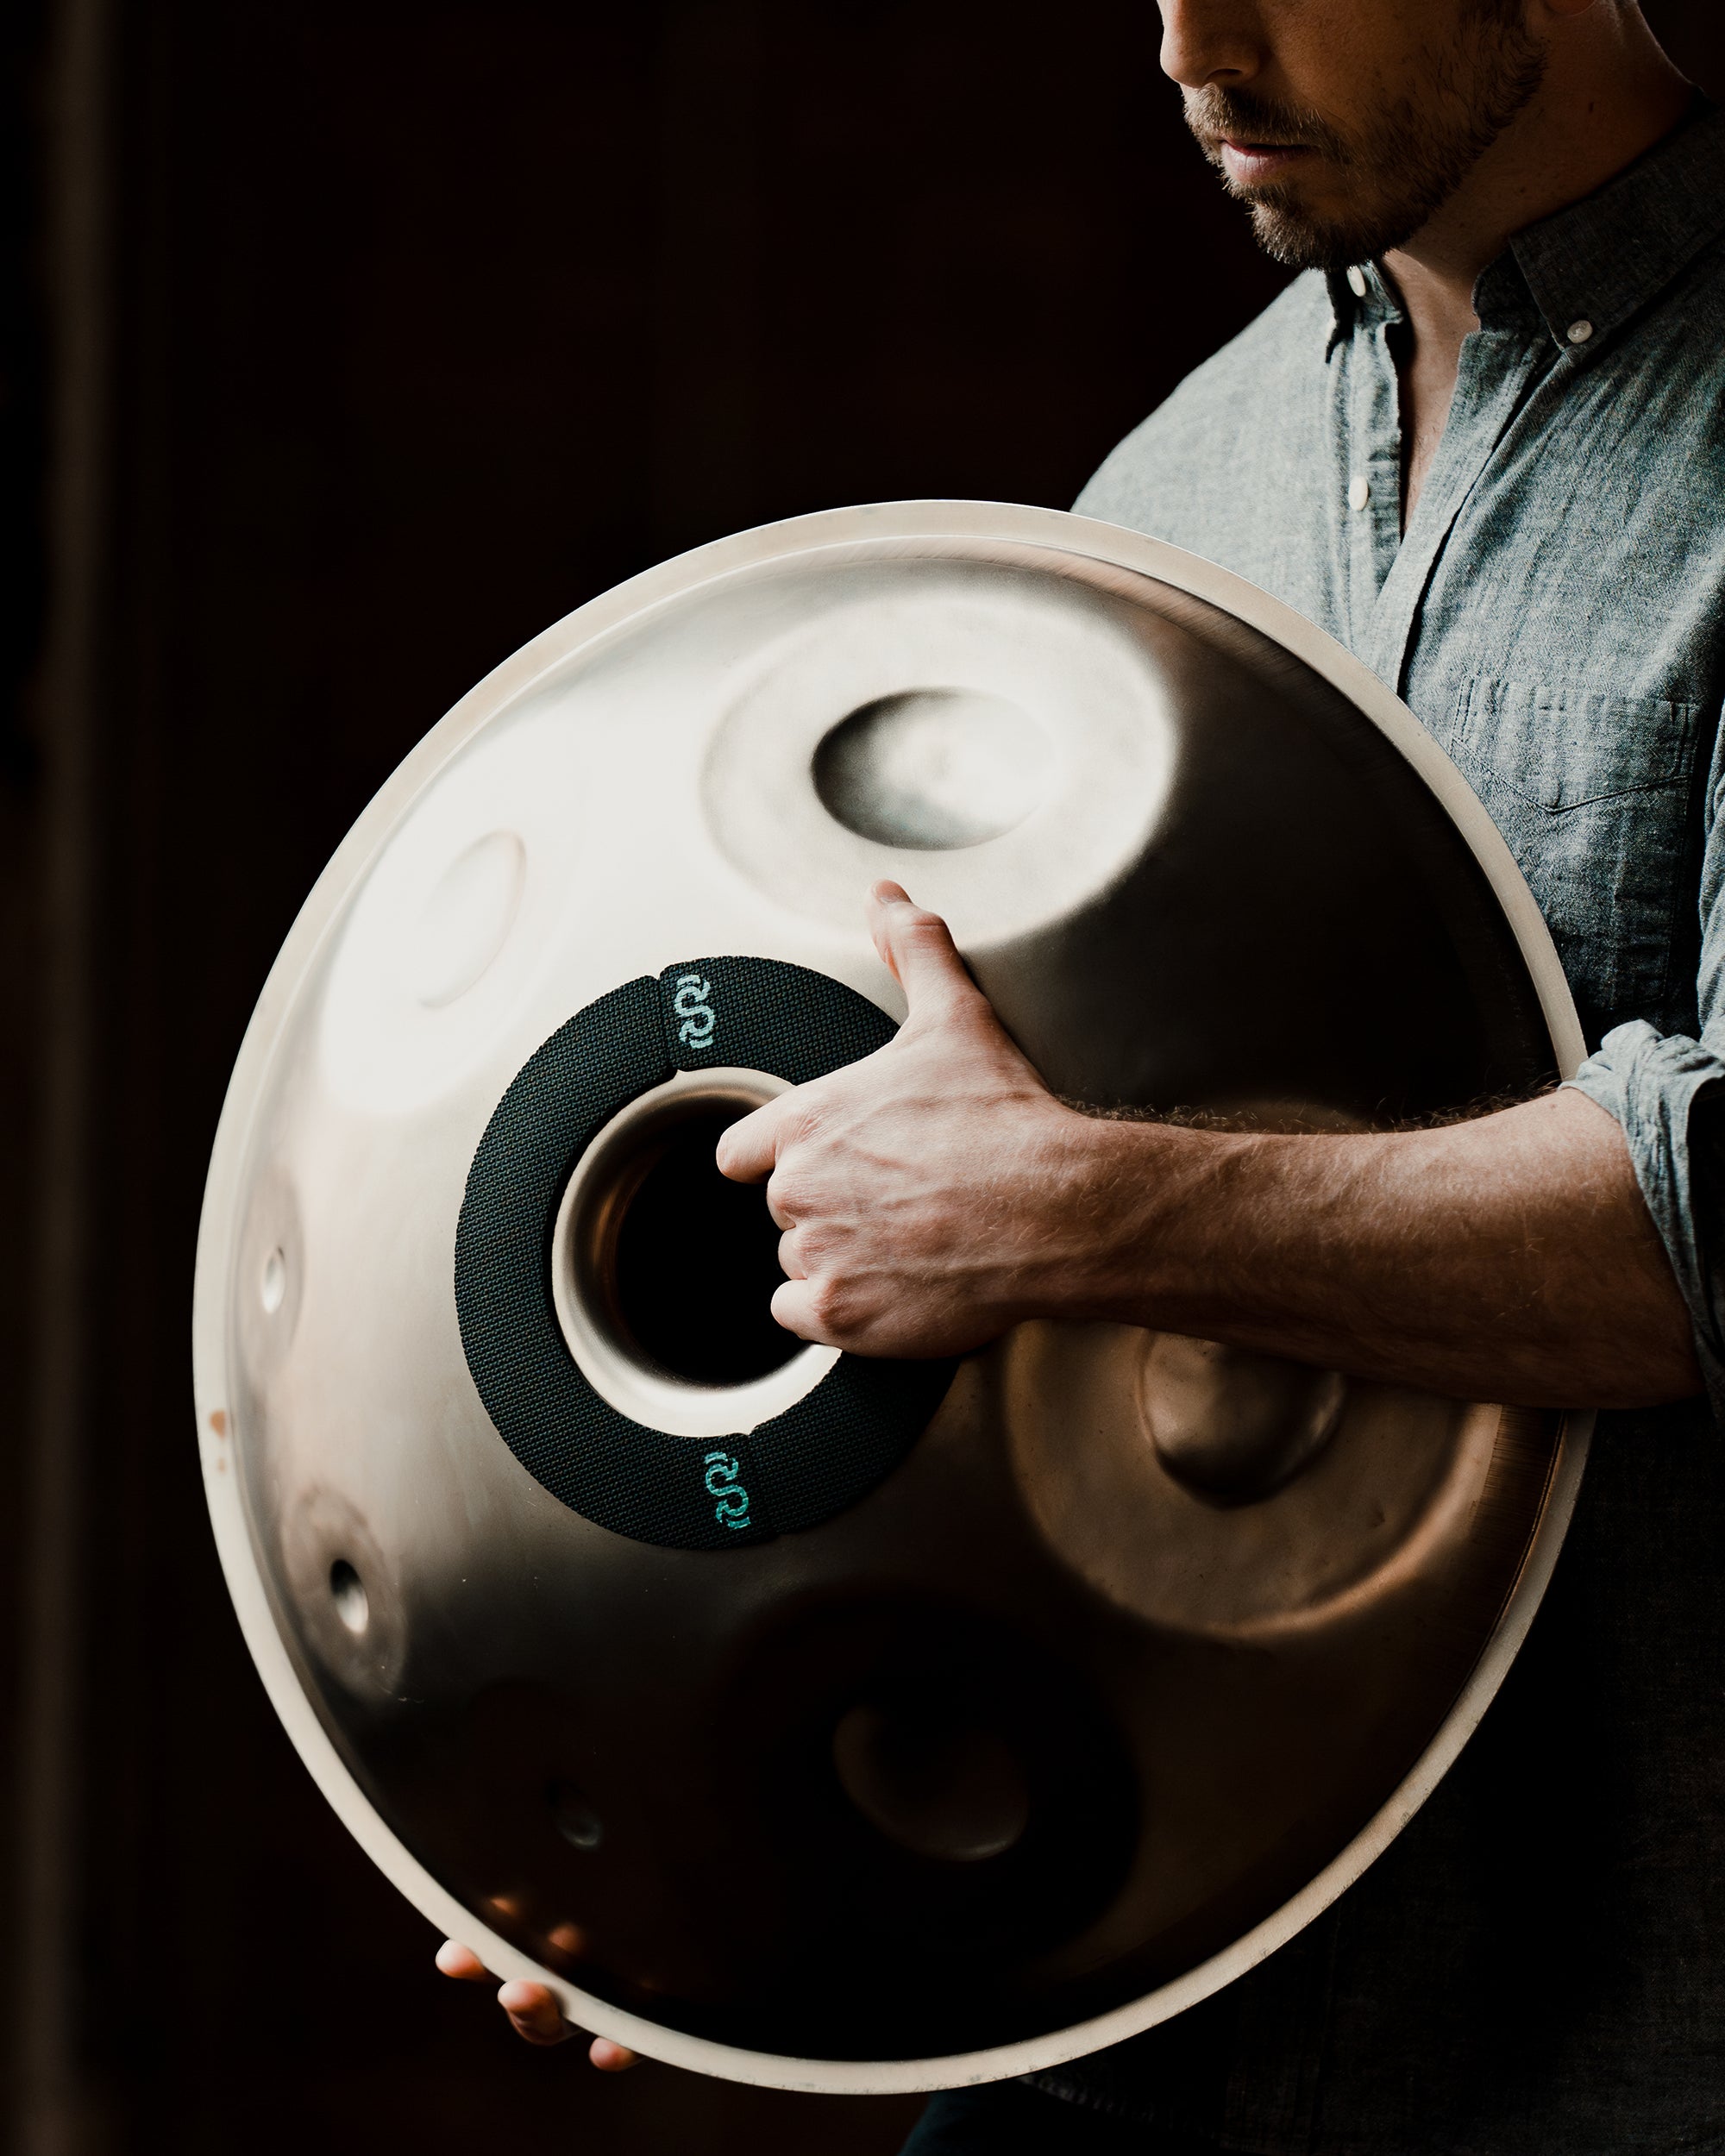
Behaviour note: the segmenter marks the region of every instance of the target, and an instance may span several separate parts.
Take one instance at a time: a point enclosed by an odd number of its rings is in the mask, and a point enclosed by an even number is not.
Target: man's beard
[[[1226,191],[1249,206],[1258,242],[1275,259],[1293,267],[1338,268],[1373,260],[1405,243],[1455,191],[1481,156],[1535,94],[1545,77],[1546,51],[1525,29],[1519,7],[1497,0],[1476,0],[1449,52],[1433,60],[1420,95],[1406,95],[1348,132],[1323,115],[1210,86],[1185,94],[1186,118],[1208,160],[1223,172]],[[1293,185],[1242,185],[1226,175],[1221,145],[1225,141],[1308,147],[1346,179],[1348,204],[1328,214],[1305,206]]]

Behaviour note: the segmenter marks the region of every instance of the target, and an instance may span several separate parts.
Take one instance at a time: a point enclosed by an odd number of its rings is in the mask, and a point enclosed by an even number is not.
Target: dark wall
[[[1065,503],[1115,437],[1277,286],[1182,136],[1144,5],[826,4],[402,4],[399,0],[132,0],[115,16],[114,434],[97,733],[94,1069],[80,1473],[78,1905],[72,2036],[91,2147],[357,2156],[392,2134],[436,2156],[487,2138],[513,2147],[555,2135],[595,2150],[894,2149],[917,2104],[823,2103],[712,2085],[653,2066],[620,2082],[514,2043],[487,1999],[431,1975],[432,1937],[338,1829],[276,1727],[242,1649],[213,1560],[195,1468],[187,1387],[187,1293],[203,1169],[232,1056],[274,948],[340,834],[412,741],[476,678],[548,621],[665,554],[753,522],[857,498],[954,492]]]
[[[72,2149],[359,2156],[390,2136],[426,2155],[543,2145],[603,2151],[893,2150],[917,2107],[765,2096],[649,2067],[618,2082],[511,2040],[486,2000],[430,1975],[431,1936],[337,1828],[275,1724],[241,1646],[211,1551],[196,1471],[187,1376],[188,1290],[202,1173],[229,1069],[254,997],[295,909],[341,834],[411,743],[477,677],[553,617],[665,554],[749,523],[856,498],[959,493],[1063,505],[1111,442],[1278,287],[1180,128],[1148,0],[826,0],[817,9],[779,0],[133,0],[108,12],[107,242],[96,282],[111,364],[99,508],[84,555],[98,626],[88,718],[86,1171],[77,1204],[80,1333],[70,1566],[70,1952],[20,1982],[66,1986]],[[4,762],[0,982],[15,1018],[0,1094],[20,1138],[0,1181],[22,1215],[43,1099],[32,1038],[51,812],[26,731]],[[34,1244],[9,1239],[0,1355],[28,1362]],[[42,288],[26,233],[53,208],[16,174],[12,293]],[[1710,66],[1722,44],[1710,0],[1657,10]],[[4,322],[16,410],[41,402],[30,329]],[[20,511],[13,597],[25,652],[35,560]],[[14,75],[28,110],[46,77],[28,22]],[[0,1466],[15,1543],[28,1494]],[[22,426],[16,493],[35,500]]]

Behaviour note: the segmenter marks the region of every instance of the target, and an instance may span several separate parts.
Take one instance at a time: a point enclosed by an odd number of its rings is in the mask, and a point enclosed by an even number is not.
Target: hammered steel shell
[[[1311,1917],[1392,1838],[1482,1714],[1527,1627],[1565,1526],[1586,1437],[1583,1420],[1444,1400],[1125,1326],[1032,1323],[950,1369],[871,1369],[778,1333],[765,1309],[775,1264],[762,1199],[716,1175],[716,1131],[808,1069],[863,1050],[904,1006],[862,929],[862,891],[885,874],[943,913],[1005,1024],[1056,1091],[1098,1112],[1190,1115],[1327,1131],[1396,1123],[1540,1087],[1573,1066],[1580,1040],[1544,926],[1484,812],[1390,693],[1309,625],[1226,573],[1142,537],[1055,511],[925,503],[829,513],[708,547],[592,603],[518,653],[435,728],[367,810],[315,890],[267,984],[235,1073],[207,1192],[194,1321],[200,1428],[213,1519],[248,1642],[297,1745],[347,1823],[405,1893],[503,1974],[543,1976],[584,2026],[701,2070],[797,2087],[924,2088],[1043,2066],[1165,2017],[1228,1980]],[[496,1232],[469,1187],[517,1206]],[[516,1384],[531,1337],[543,1387]]]

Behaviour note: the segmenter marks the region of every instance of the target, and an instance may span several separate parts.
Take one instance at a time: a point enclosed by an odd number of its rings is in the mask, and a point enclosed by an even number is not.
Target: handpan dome
[[[1452,767],[1383,685],[1310,625],[1226,572],[1139,536],[1044,510],[917,503],[834,512],[745,534],[650,571],[536,638],[434,727],[365,812],[313,892],[267,985],[232,1079],[205,1197],[194,1323],[200,1438],[217,1541],[249,1645],[296,1745],[350,1830],[415,1904],[505,1975],[543,1977],[582,2025],[691,2068],[793,2087],[913,2090],[1046,2066],[1165,2018],[1248,1968],[1334,1898],[1428,1794],[1483,1712],[1525,1633],[1568,1518],[1586,1434],[1581,1420],[1436,1399],[1123,1326],[1031,1325],[957,1365],[872,1363],[791,1341],[763,1316],[774,1249],[761,1198],[717,1177],[713,1137],[752,1105],[883,1043],[903,1003],[862,930],[862,890],[888,874],[947,916],[982,987],[1051,1087],[1085,1105],[1337,1131],[1421,1117],[1542,1084],[1573,1067],[1581,1042],[1548,937],[1503,845]]]

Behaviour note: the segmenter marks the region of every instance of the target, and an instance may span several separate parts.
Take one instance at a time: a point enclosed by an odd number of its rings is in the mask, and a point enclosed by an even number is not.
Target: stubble
[[[1427,53],[1420,78],[1366,117],[1344,126],[1325,114],[1209,86],[1185,94],[1186,117],[1208,160],[1221,172],[1228,191],[1248,207],[1258,242],[1276,260],[1295,268],[1338,268],[1370,260],[1406,243],[1452,195],[1481,157],[1537,92],[1545,74],[1545,49],[1527,32],[1520,8],[1498,0],[1481,0],[1463,16],[1448,47]],[[1220,151],[1223,141],[1302,146],[1314,151],[1342,180],[1343,207],[1315,210],[1294,185],[1240,185],[1227,175]]]

